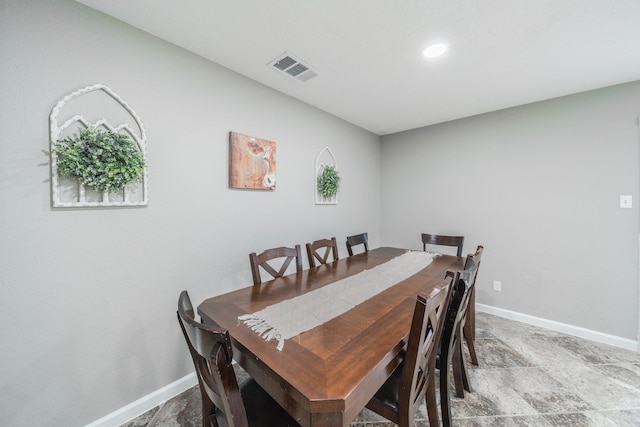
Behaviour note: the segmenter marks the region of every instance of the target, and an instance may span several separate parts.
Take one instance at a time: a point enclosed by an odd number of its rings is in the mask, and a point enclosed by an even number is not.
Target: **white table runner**
[[[282,350],[285,340],[318,326],[342,314],[370,298],[424,269],[439,254],[415,251],[409,251],[371,269],[333,283],[311,292],[272,305],[257,312],[243,315],[238,318],[267,341],[278,340],[277,350]]]

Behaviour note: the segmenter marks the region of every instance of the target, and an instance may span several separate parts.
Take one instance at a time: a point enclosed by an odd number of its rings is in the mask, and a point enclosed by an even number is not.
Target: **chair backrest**
[[[484,249],[482,245],[478,245],[475,253],[467,255],[464,268],[466,270],[473,270],[473,274],[470,278],[470,288],[474,288],[478,272],[481,261],[483,250]]]
[[[457,247],[457,256],[462,256],[463,245],[464,241],[464,236],[452,236],[423,233],[422,234],[423,251],[426,251],[426,245],[428,244],[432,245]]]
[[[179,298],[177,316],[194,364],[200,388],[202,400],[202,426],[225,427],[247,427],[248,423],[244,404],[238,387],[237,380],[232,364],[232,350],[230,337],[227,330],[220,330],[203,324],[195,320],[194,311],[187,291],[182,291]]]
[[[400,421],[399,425],[410,425],[418,408],[424,400],[427,384],[431,381],[435,381],[436,357],[448,305],[451,297],[452,284],[452,277],[447,277],[428,297],[423,293],[418,295],[414,311],[403,367],[401,382],[398,399],[398,409]]]
[[[475,271],[475,265],[473,259],[468,265],[472,268],[456,272],[450,271],[447,272],[447,277],[453,277],[452,285],[453,289],[446,316],[443,328],[441,347],[441,355],[445,350],[445,346],[447,351],[445,354],[452,353],[456,339],[460,339],[459,334],[462,326],[461,323],[465,316],[469,300],[470,292],[470,281]]]
[[[296,270],[298,273],[302,271],[302,259],[301,246],[296,244],[294,248],[282,247],[268,249],[257,255],[255,252],[249,255],[254,285],[258,285],[262,282],[260,272],[260,266],[274,278],[281,277],[285,274],[291,262],[295,259],[296,265]],[[285,258],[278,270],[277,270],[268,262],[281,258]]]
[[[473,271],[466,270],[456,272],[447,271],[446,277],[451,277],[453,278],[451,295],[441,335],[437,365],[440,371],[440,405],[443,421],[443,425],[451,425],[451,401],[449,395],[449,387],[450,369],[454,363],[459,362],[461,370],[464,369],[462,354],[458,353],[460,357],[457,361],[458,355],[454,358],[456,347],[461,353],[462,327],[463,319],[469,299],[469,279]]]
[[[364,245],[364,252],[368,252],[369,249],[368,244],[368,235],[366,232],[361,234],[351,236],[347,236],[346,245],[349,255],[349,256],[353,256],[353,247],[362,244]]]
[[[316,259],[321,264],[326,264],[329,260],[329,255],[332,254],[333,260],[331,261],[335,261],[339,259],[338,254],[337,241],[335,237],[330,238],[332,239],[325,239],[317,240],[311,243],[306,243],[306,249],[310,268],[316,267]],[[320,249],[324,249],[322,255],[318,252]]]
[[[476,252],[467,256],[464,267],[465,271],[469,271],[469,293],[467,305],[464,314],[464,318],[461,323],[464,330],[464,336],[469,347],[469,352],[471,357],[472,363],[477,364],[477,357],[474,343],[476,326],[475,319],[475,290],[477,277],[481,261],[483,250],[484,249],[482,245],[478,245]]]

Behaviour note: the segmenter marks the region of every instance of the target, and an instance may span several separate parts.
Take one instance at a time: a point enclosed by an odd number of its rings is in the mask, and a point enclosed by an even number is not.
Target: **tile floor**
[[[476,348],[480,363],[478,367],[471,366],[469,374],[472,390],[464,399],[452,398],[453,425],[462,427],[483,426],[640,426],[640,353],[605,345],[478,312]],[[160,406],[123,425],[125,427],[200,426],[199,390],[194,387]],[[351,427],[390,427],[395,425],[364,409],[352,423]],[[429,426],[424,408],[416,419],[416,427]],[[240,371],[239,380],[245,374]]]

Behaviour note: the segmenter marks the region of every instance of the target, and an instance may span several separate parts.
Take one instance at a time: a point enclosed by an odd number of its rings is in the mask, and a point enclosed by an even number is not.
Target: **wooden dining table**
[[[447,270],[459,270],[463,268],[464,258],[450,255],[437,256],[425,268],[336,317],[287,340],[281,350],[276,349],[276,341],[266,341],[237,318],[242,315],[255,312],[282,301],[288,300],[375,267],[403,254],[405,249],[382,247],[323,265],[208,299],[198,306],[198,313],[205,323],[216,324],[230,331],[235,360],[286,410],[304,427],[348,426],[401,362],[410,327],[417,294],[423,292],[428,293],[443,282]]]

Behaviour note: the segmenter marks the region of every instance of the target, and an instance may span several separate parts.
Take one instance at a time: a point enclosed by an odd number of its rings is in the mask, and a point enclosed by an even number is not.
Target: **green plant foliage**
[[[318,191],[322,196],[326,198],[330,198],[334,196],[338,193],[339,189],[340,178],[338,172],[334,166],[325,166],[321,174],[317,178],[317,185]]]
[[[53,150],[58,156],[58,171],[61,176],[76,178],[83,184],[99,191],[116,192],[121,191],[126,185],[142,181],[144,173],[145,164],[143,155],[137,145],[128,135],[90,126],[79,131],[79,135],[73,137],[69,136],[54,144]]]

